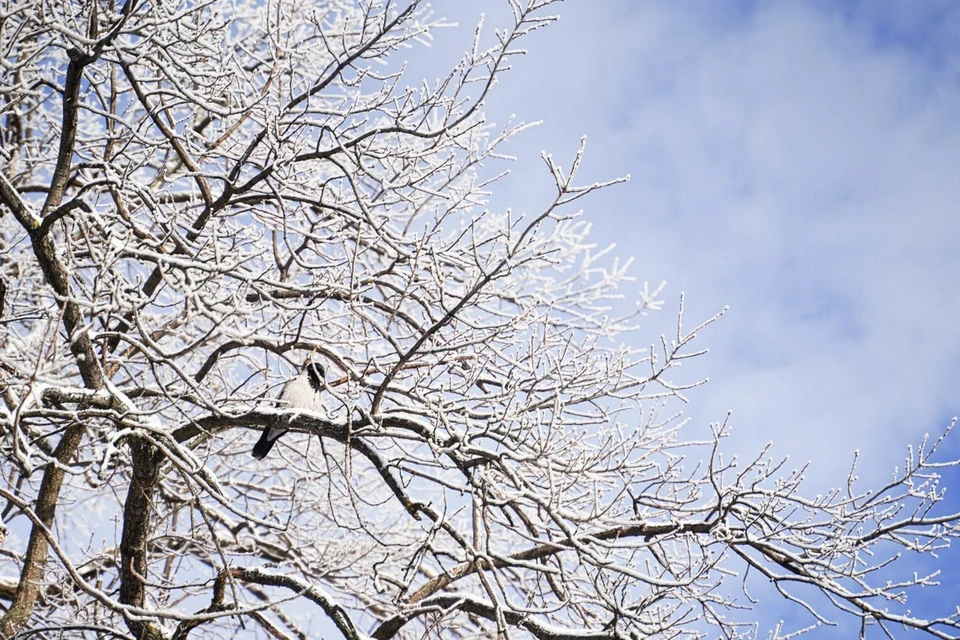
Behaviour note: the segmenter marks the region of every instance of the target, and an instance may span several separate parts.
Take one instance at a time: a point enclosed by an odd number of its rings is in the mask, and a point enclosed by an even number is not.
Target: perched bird
[[[287,382],[284,386],[279,399],[282,408],[301,409],[312,411],[324,411],[324,406],[320,394],[323,387],[325,372],[323,366],[308,360],[299,374]],[[252,455],[258,459],[263,459],[269,452],[275,443],[288,429],[275,426],[266,426],[252,451]]]

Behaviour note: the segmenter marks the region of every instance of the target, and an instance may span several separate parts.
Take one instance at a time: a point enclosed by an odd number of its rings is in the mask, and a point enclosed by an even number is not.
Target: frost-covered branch
[[[675,335],[649,336],[646,315],[664,309],[663,288],[635,282],[628,262],[592,242],[583,205],[591,193],[623,180],[582,183],[578,169],[590,159],[584,143],[571,158],[543,157],[554,191],[529,212],[493,209],[489,195],[505,172],[505,144],[530,125],[487,122],[482,105],[521,53],[530,33],[553,22],[552,0],[507,1],[512,16],[497,30],[479,24],[462,57],[437,79],[422,79],[405,55],[450,24],[422,2],[329,3],[303,0],[87,3],[0,0],[0,455],[5,460],[0,514],[9,532],[0,561],[0,598],[9,601],[1,632],[182,639],[192,635],[316,636],[306,619],[323,610],[323,634],[382,638],[427,636],[573,638],[756,636],[754,591],[793,602],[807,619],[798,629],[775,628],[771,638],[847,617],[872,630],[904,625],[936,637],[958,636],[956,612],[921,618],[905,601],[910,592],[934,585],[937,575],[914,574],[902,554],[931,557],[956,538],[959,515],[946,507],[938,473],[956,467],[939,438],[921,444],[883,487],[861,488],[853,471],[840,490],[804,498],[803,474],[763,451],[746,463],[723,457],[726,423],[705,440],[693,438],[679,409],[702,380],[684,375],[683,363],[706,354],[701,338],[722,314],[689,324],[680,297]],[[309,359],[325,367],[320,406],[301,409],[281,396],[281,388]],[[249,453],[264,428],[284,433],[263,461]]]

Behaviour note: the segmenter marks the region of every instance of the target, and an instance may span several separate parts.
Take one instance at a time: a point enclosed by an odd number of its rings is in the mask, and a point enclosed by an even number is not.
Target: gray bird
[[[279,398],[281,408],[300,409],[316,412],[325,410],[321,395],[325,375],[325,371],[322,365],[307,361],[299,374],[285,383]],[[276,441],[289,430],[283,427],[268,426],[263,429],[262,434],[252,451],[253,458],[262,459],[270,452]]]

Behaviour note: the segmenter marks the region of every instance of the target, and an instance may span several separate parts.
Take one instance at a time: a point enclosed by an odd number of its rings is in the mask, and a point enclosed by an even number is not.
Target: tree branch
[[[343,607],[335,602],[329,595],[305,582],[291,576],[270,573],[262,569],[253,568],[251,569],[232,569],[228,571],[233,578],[266,586],[277,586],[296,592],[319,606],[334,623],[347,640],[362,640],[368,636],[359,631],[347,612]]]

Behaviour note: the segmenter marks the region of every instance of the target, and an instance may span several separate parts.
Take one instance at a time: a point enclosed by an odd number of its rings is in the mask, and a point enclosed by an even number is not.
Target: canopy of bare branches
[[[502,145],[524,125],[489,126],[481,113],[485,98],[521,52],[527,35],[553,21],[551,0],[512,1],[513,22],[480,28],[447,76],[423,82],[402,63],[446,23],[417,1],[233,0],[0,0],[0,506],[7,539],[0,546],[0,637],[164,638],[454,637],[567,639],[785,636],[799,629],[758,626],[752,596],[792,599],[811,625],[851,619],[866,635],[908,627],[942,639],[960,635],[960,611],[946,606],[940,618],[915,616],[903,602],[912,589],[936,580],[893,561],[902,555],[932,554],[960,533],[937,484],[937,439],[914,450],[888,485],[867,490],[854,483],[811,499],[802,497],[803,470],[786,469],[764,453],[740,464],[720,454],[725,422],[704,442],[685,439],[678,408],[693,381],[677,375],[677,365],[702,353],[694,338],[705,325],[683,327],[681,306],[674,336],[643,336],[642,317],[662,306],[658,290],[634,283],[626,268],[591,244],[578,200],[617,181],[588,184],[576,180],[584,149],[569,159],[542,158],[556,192],[538,211],[517,213],[488,208],[488,197],[505,165]],[[310,358],[327,368],[323,413],[278,406],[279,386]],[[269,426],[291,429],[263,461],[249,455],[260,430]]]

